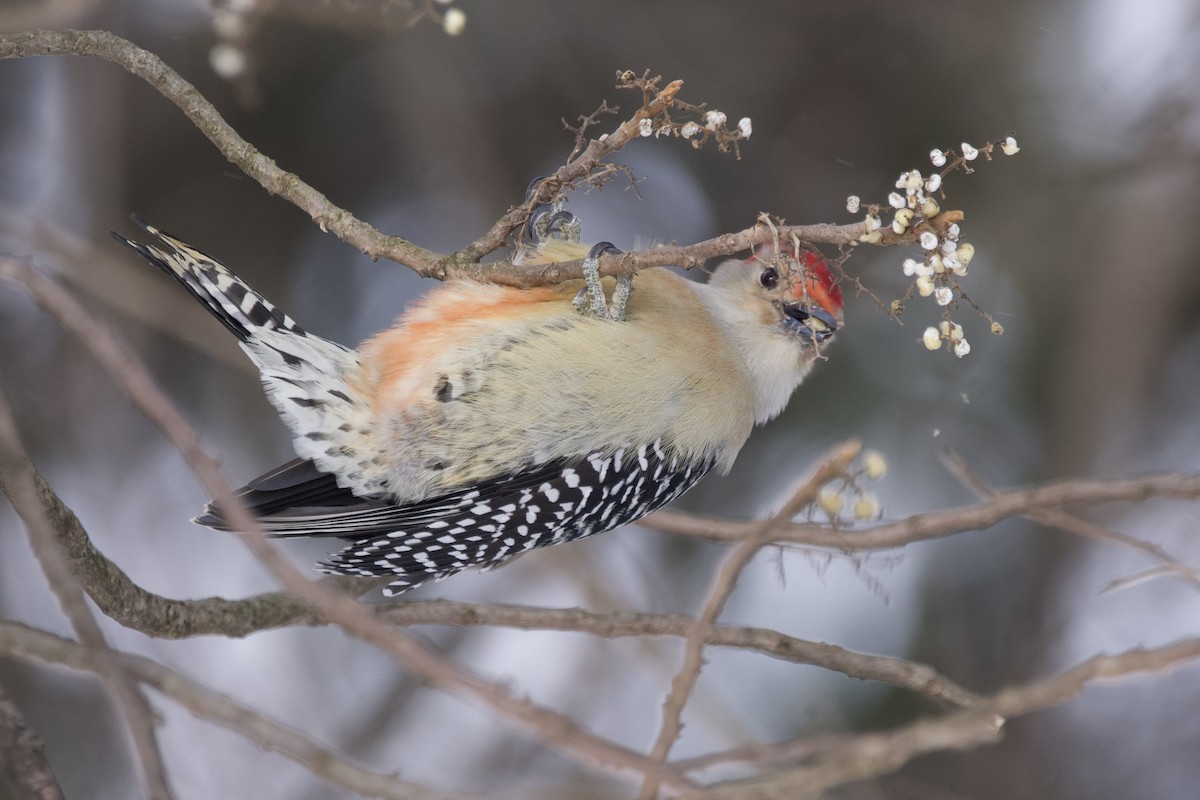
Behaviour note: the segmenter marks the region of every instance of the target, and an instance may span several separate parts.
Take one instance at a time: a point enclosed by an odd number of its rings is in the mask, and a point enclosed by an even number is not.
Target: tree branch
[[[973,505],[952,509],[920,513],[899,521],[881,523],[853,529],[840,529],[812,524],[792,524],[777,530],[774,542],[829,548],[849,552],[898,548],[909,543],[946,537],[967,531],[986,529],[1004,520],[1044,510],[1074,505],[1096,505],[1115,502],[1141,502],[1156,498],[1200,500],[1200,474],[1164,473],[1134,478],[1065,480],[1030,488],[998,492],[991,498]],[[736,542],[746,536],[758,523],[702,517],[671,511],[658,511],[640,520],[637,525],[656,531],[717,541]]]
[[[17,706],[0,686],[0,764],[11,788],[15,793],[14,800],[62,800],[63,794],[57,779],[44,754],[44,744],[38,735],[29,727]]]
[[[702,652],[709,634],[732,592],[742,571],[761,547],[771,539],[776,529],[815,501],[822,487],[836,477],[845,473],[861,449],[861,443],[852,440],[834,448],[794,492],[788,502],[773,516],[757,524],[754,530],[730,551],[720,566],[701,612],[689,626],[682,663],[663,705],[663,717],[659,733],[649,755],[658,765],[664,765],[671,748],[682,730],[681,717],[683,709],[699,677],[703,664]],[[659,791],[659,774],[646,775],[640,794],[641,800],[652,800]]]
[[[1200,589],[1200,571],[1183,563],[1157,545],[1080,518],[1059,509],[1047,509],[1028,513],[1025,517],[1047,527],[1055,527],[1085,538],[1114,543],[1145,553],[1159,562],[1158,566],[1150,575],[1168,575],[1179,578],[1194,587]],[[980,498],[993,498],[998,493],[979,476],[961,456],[955,453],[947,453],[942,458],[942,462],[949,472]]]
[[[1135,648],[1116,655],[1099,655],[1055,675],[1026,685],[1004,689],[971,709],[910,723],[888,732],[854,736],[817,763],[769,775],[718,784],[697,795],[714,800],[775,800],[819,797],[833,787],[890,773],[916,757],[934,751],[967,749],[996,740],[1006,720],[1067,702],[1096,681],[1165,670],[1200,659],[1200,639],[1188,639],[1154,649]]]
[[[126,675],[155,689],[175,701],[195,715],[235,732],[260,746],[301,764],[325,780],[368,796],[401,800],[448,800],[452,796],[431,790],[423,785],[402,780],[396,775],[371,772],[352,763],[300,732],[270,719],[148,658],[113,651],[114,660]],[[0,649],[7,653],[82,670],[95,671],[95,667],[86,648],[74,642],[16,622],[0,621]]]
[[[671,106],[683,81],[675,81],[649,96],[639,109],[604,139],[595,139],[520,204],[510,209],[480,238],[455,254],[445,255],[421,247],[400,236],[384,234],[338,206],[294,174],[284,170],[239,135],[189,82],[151,53],[107,31],[53,30],[0,34],[0,59],[55,55],[93,56],[118,64],[154,87],[159,93],[175,104],[226,158],[273,195],[279,196],[303,210],[325,231],[331,232],[373,259],[386,258],[407,266],[423,277],[470,279],[523,287],[582,279],[582,260],[544,266],[516,266],[506,260],[478,264],[479,259],[504,245],[507,235],[524,225],[535,208],[588,177],[613,153],[638,137],[638,122],[656,116]],[[865,222],[839,226],[830,224],[767,227],[759,225],[687,246],[672,246],[601,257],[599,264],[601,275],[621,275],[652,267],[674,265],[692,269],[710,258],[728,255],[795,234],[802,241],[835,245],[855,245],[867,231]],[[916,232],[897,235],[884,228],[878,245],[915,243]]]
[[[141,691],[115,663],[105,637],[79,586],[73,579],[67,559],[62,552],[53,527],[44,511],[37,489],[23,465],[27,460],[7,398],[0,390],[0,478],[15,510],[25,523],[32,548],[50,587],[95,670],[103,682],[128,730],[135,755],[143,788],[148,797],[158,800],[170,800],[173,796],[156,738],[153,709]]]
[[[320,612],[293,595],[279,591],[236,600],[217,597],[183,600],[164,597],[140,587],[95,547],[81,522],[26,459],[20,463],[36,485],[43,508],[67,557],[74,578],[106,615],[126,627],[159,639],[181,639],[207,635],[242,637],[261,631],[296,625],[316,626],[330,623]],[[488,603],[480,604],[449,600],[401,600],[369,606],[379,618],[393,625],[493,626],[584,633],[607,638],[643,636],[687,636],[694,619],[686,615],[619,612],[602,614],[579,609],[560,609]],[[707,645],[746,649],[791,662],[819,666],[862,680],[871,680],[898,686],[945,705],[970,706],[978,697],[922,663],[858,653],[834,645],[807,641],[764,628],[713,626],[704,638]],[[345,576],[330,576],[321,581],[350,596],[358,596],[375,581]],[[0,474],[0,491],[10,491]]]
[[[67,555],[74,578],[107,616],[127,627],[159,639],[182,639],[207,635],[242,637],[261,631],[290,626],[313,626],[330,624],[321,613],[293,595],[278,591],[237,600],[215,597],[187,600],[170,599],[143,589],[95,548],[82,524],[29,462],[23,464],[38,488],[41,502]],[[620,612],[602,614],[579,609],[563,609],[445,600],[404,600],[370,605],[370,609],[381,619],[392,625],[491,626],[584,633],[607,638],[646,636],[686,637],[693,619],[687,615]],[[803,640],[765,628],[713,626],[705,636],[707,645],[753,650],[786,661],[823,667],[860,680],[872,680],[903,688],[942,704],[969,707],[978,697],[922,663],[858,653],[833,645]],[[345,576],[330,576],[321,581],[350,596],[359,595],[373,581]],[[8,491],[0,475],[0,490]]]
[[[306,212],[322,229],[331,231],[372,258],[388,258],[411,266],[423,275],[439,259],[437,254],[419,247],[400,237],[386,236],[332,203],[321,193],[293,174],[284,170],[241,137],[194,87],[155,55],[114,34],[104,31],[50,30],[0,34],[0,59],[53,55],[95,56],[117,64],[148,83],[177,106],[226,158],[273,195],[281,196]]]

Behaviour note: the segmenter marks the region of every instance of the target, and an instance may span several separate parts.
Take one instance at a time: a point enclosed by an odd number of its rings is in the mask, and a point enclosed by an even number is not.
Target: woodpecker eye
[[[759,280],[761,286],[768,289],[774,288],[778,282],[778,275],[777,270],[773,267],[767,267],[761,272]]]

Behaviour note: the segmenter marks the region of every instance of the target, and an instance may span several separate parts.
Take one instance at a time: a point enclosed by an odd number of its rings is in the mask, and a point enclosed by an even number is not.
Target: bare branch
[[[680,614],[609,613],[601,614],[578,609],[535,608],[501,604],[473,604],[444,600],[395,603],[391,608],[381,607],[379,616],[394,624],[494,625],[533,630],[554,630],[585,633],[610,638],[637,636],[669,636],[686,637],[695,623],[692,617]],[[900,659],[857,653],[835,645],[802,640],[769,629],[712,625],[704,639],[707,645],[748,649],[791,662],[819,666],[859,679],[873,680],[907,689],[942,704],[965,707],[973,705],[979,697],[925,665]]]
[[[657,116],[670,107],[683,82],[677,79],[647,99],[630,119],[624,121],[606,137],[593,139],[574,157],[556,171],[553,176],[542,181],[521,204],[509,210],[481,237],[452,257],[461,262],[473,262],[502,246],[511,232],[526,223],[534,209],[549,202],[589,176],[608,156],[624,147],[627,143],[639,137],[639,121]],[[479,265],[492,268],[498,265]]]
[[[206,635],[241,637],[284,626],[329,624],[322,614],[289,593],[275,592],[238,600],[215,597],[192,600],[172,599],[144,590],[94,547],[82,525],[30,463],[23,462],[40,493],[41,502],[69,559],[74,577],[105,614],[121,624],[155,638],[182,639]],[[493,626],[584,633],[609,638],[644,636],[687,636],[693,618],[681,614],[595,613],[579,609],[560,609],[488,603],[482,604],[449,600],[403,601],[375,604],[370,607],[382,620],[395,625]],[[904,688],[942,704],[969,707],[978,697],[922,663],[858,653],[834,645],[807,641],[764,628],[713,626],[705,638],[708,645],[752,650],[790,662],[820,666],[862,680],[872,680]],[[322,581],[351,596],[360,594],[373,581],[345,576],[330,576]],[[0,489],[7,489],[1,478]]]
[[[242,637],[263,630],[294,624],[323,624],[324,620],[300,600],[286,593],[274,593],[238,600],[213,597],[194,600],[178,600],[157,595],[136,584],[117,566],[96,549],[79,520],[27,460],[22,460],[21,467],[32,479],[43,509],[68,560],[73,577],[106,615],[125,626],[157,638],[178,639],[207,635]],[[363,582],[345,578],[328,578],[328,582],[342,589],[362,588]],[[11,496],[11,490],[4,476],[0,474],[0,489]]]
[[[272,194],[280,196],[306,212],[324,230],[332,233],[374,259],[386,258],[407,266],[423,277],[472,279],[519,287],[558,283],[582,278],[582,260],[544,266],[516,266],[505,260],[480,264],[477,260],[503,246],[509,234],[526,223],[531,211],[565,189],[585,180],[611,155],[638,136],[638,122],[664,112],[672,103],[683,81],[674,81],[648,98],[640,108],[604,139],[594,139],[520,204],[509,210],[481,237],[461,251],[447,256],[421,247],[402,237],[386,235],[333,203],[294,174],[284,170],[241,137],[197,90],[155,55],[111,33],[103,31],[56,30],[0,34],[0,59],[53,55],[91,55],[118,64],[149,83],[182,111],[225,157]],[[771,241],[772,235],[765,227],[758,226],[691,245],[663,247],[602,257],[599,264],[602,275],[620,275],[651,267],[674,265],[692,269],[710,258],[728,255]],[[779,234],[808,242],[841,245],[856,244],[867,231],[865,222],[842,225],[823,224],[779,227]],[[916,241],[915,233],[896,235],[885,229],[878,244],[910,244]]]
[[[15,792],[15,800],[63,800],[62,790],[54,773],[44,754],[44,743],[28,725],[13,700],[0,688],[0,760],[9,784]]]
[[[972,748],[995,740],[1006,720],[1060,704],[1076,697],[1088,686],[1100,681],[1138,674],[1165,671],[1200,658],[1200,639],[1189,639],[1154,649],[1135,648],[1116,655],[1096,656],[1065,671],[1039,681],[1001,691],[971,709],[910,723],[888,732],[862,735],[847,740],[843,747],[831,748],[827,757],[814,764],[751,779],[720,784],[700,793],[702,797],[744,800],[772,800],[819,797],[830,788],[892,772],[915,757],[930,752]]]
[[[239,135],[195,88],[155,55],[114,34],[104,31],[57,30],[0,34],[0,59],[53,55],[95,56],[117,64],[144,80],[177,106],[225,157],[272,194],[280,196],[302,209],[324,230],[334,231],[339,237],[373,258],[388,258],[410,266],[427,275],[439,256],[397,236],[386,236],[332,203],[321,193],[291,173],[283,170]]]
[[[757,524],[755,529],[729,552],[717,572],[702,611],[689,627],[682,663],[663,706],[663,721],[649,756],[659,765],[664,765],[671,748],[681,732],[681,715],[703,667],[702,652],[710,631],[732,592],[739,576],[756,552],[771,539],[777,527],[785,523],[807,506],[815,502],[822,487],[838,476],[844,474],[861,450],[861,443],[852,440],[834,448],[792,494],[788,502],[772,517]],[[659,786],[658,774],[646,775],[639,797],[650,800],[657,795]]]
[[[295,625],[323,625],[329,622],[317,611],[289,593],[274,592],[239,600],[214,597],[192,600],[178,600],[157,595],[137,585],[95,548],[79,521],[30,464],[24,462],[40,492],[42,503],[70,560],[73,575],[106,615],[123,625],[155,638],[181,639],[205,635],[241,637],[260,631]],[[579,609],[560,609],[488,603],[481,604],[447,600],[401,601],[372,605],[372,611],[391,625],[501,626],[530,630],[553,630],[585,633],[608,638],[643,636],[687,636],[693,618],[681,614],[595,613]],[[872,680],[905,688],[942,704],[971,706],[978,697],[925,665],[900,659],[857,653],[835,645],[806,641],[765,628],[713,626],[704,639],[707,645],[747,649],[792,662],[820,666],[858,679]],[[322,581],[354,597],[371,581],[337,575]]]
[[[329,782],[372,797],[396,799],[449,800],[450,795],[435,792],[420,784],[404,781],[394,774],[379,774],[359,767],[299,731],[272,720],[148,658],[130,654],[113,652],[114,660],[126,674],[138,681],[153,687],[197,716],[233,731],[266,749],[280,754],[303,765]],[[88,671],[96,670],[87,649],[77,643],[16,622],[0,621],[0,649],[7,653]]]
[[[1149,555],[1161,564],[1151,575],[1179,577],[1194,588],[1200,588],[1200,571],[1183,563],[1157,545],[1085,520],[1058,509],[1047,509],[1026,514],[1027,518],[1049,527],[1055,527],[1082,537],[1100,541],[1116,543]],[[980,497],[989,498],[996,496],[996,491],[983,480],[959,454],[948,453],[942,457],[942,463],[953,476]]]
[[[181,639],[206,635],[241,637],[265,630],[294,625],[325,625],[329,621],[317,610],[289,593],[273,592],[239,600],[213,597],[191,600],[171,599],[145,590],[95,548],[82,524],[26,459],[20,467],[30,475],[40,495],[40,501],[70,564],[73,576],[103,612],[119,623],[154,638]],[[687,636],[694,619],[682,614],[652,614],[621,612],[603,614],[577,609],[560,609],[499,604],[480,604],[449,600],[403,601],[374,604],[370,608],[379,618],[393,625],[501,626],[529,630],[553,630],[584,633],[609,638],[641,636]],[[707,645],[748,649],[791,662],[821,666],[861,680],[873,680],[904,688],[942,704],[970,707],[978,697],[922,663],[858,653],[834,645],[803,640],[765,628],[713,626],[704,639]],[[321,581],[350,596],[357,596],[377,581],[346,576],[330,576]],[[0,474],[0,490],[9,491]]]
[[[969,506],[917,514],[896,522],[886,522],[849,530],[810,524],[792,524],[777,531],[773,541],[853,552],[897,548],[910,543],[946,537],[967,531],[986,529],[1004,520],[1044,510],[1076,505],[1095,505],[1117,502],[1141,502],[1156,498],[1200,500],[1200,474],[1164,473],[1135,478],[1071,480],[1050,483],[1031,488],[999,492],[991,499]],[[758,523],[715,519],[670,511],[659,511],[640,520],[637,525],[657,531],[718,541],[741,541]]]
[[[6,396],[0,391],[0,478],[15,510],[25,523],[32,548],[54,595],[112,698],[129,732],[144,789],[150,798],[170,800],[172,794],[154,730],[154,713],[145,697],[114,662],[105,637],[73,575],[45,512],[37,489],[23,465],[26,459],[15,421]]]

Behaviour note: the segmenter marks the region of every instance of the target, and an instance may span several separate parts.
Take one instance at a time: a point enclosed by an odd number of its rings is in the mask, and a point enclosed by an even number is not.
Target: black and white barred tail
[[[219,262],[178,239],[150,225],[136,215],[131,215],[133,222],[159,240],[159,244],[144,244],[130,240],[113,231],[112,236],[176,279],[228,329],[244,343],[262,330],[281,330],[303,338],[308,334],[293,320]]]
[[[319,470],[333,475],[338,485],[364,497],[380,492],[385,481],[378,468],[370,440],[371,416],[369,405],[349,384],[360,368],[354,351],[309,333],[220,262],[180,240],[134,217],[135,222],[158,240],[151,244],[136,243],[114,233],[115,237],[181,283],[204,307],[238,338],[243,349],[259,369],[267,395],[293,433],[297,454],[312,460]]]

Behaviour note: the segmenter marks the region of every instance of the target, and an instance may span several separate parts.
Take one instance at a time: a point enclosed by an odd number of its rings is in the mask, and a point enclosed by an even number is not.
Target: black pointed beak
[[[803,338],[809,339],[818,343],[822,343],[833,337],[839,327],[839,320],[832,314],[820,307],[811,308],[798,304],[786,303],[782,306],[785,313],[785,327]]]

